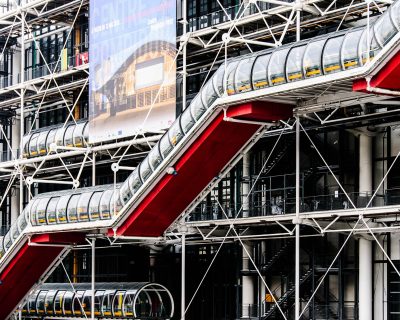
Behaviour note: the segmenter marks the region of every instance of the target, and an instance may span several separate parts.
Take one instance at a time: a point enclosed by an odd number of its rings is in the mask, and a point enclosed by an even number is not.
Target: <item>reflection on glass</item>
[[[32,157],[34,157],[38,155],[37,144],[37,140],[39,136],[39,133],[33,133],[31,139],[30,138],[29,149],[29,155]]]
[[[264,88],[268,86],[268,82],[267,73],[268,65],[270,60],[271,54],[267,54],[267,55],[258,56],[255,61],[252,74],[252,78],[253,86],[255,90]]]
[[[64,142],[64,139],[65,127],[61,127],[57,129],[55,136],[54,142],[55,142],[57,146],[62,146]]]
[[[220,97],[223,95],[224,91],[224,84],[223,86],[225,67],[223,63],[216,72],[213,77],[212,80],[214,87],[215,90]]]
[[[149,157],[147,157],[140,163],[139,168],[139,170],[140,176],[143,182],[147,180],[150,176],[152,173],[152,171],[149,164]]]
[[[176,146],[183,137],[183,133],[180,127],[180,117],[178,117],[171,126],[168,131],[168,136],[169,134],[170,141],[173,146]],[[143,176],[141,176],[143,180],[145,180]]]
[[[216,91],[213,83],[213,79],[212,78],[208,80],[201,91],[202,93],[202,101],[205,106],[211,106],[218,97],[218,95]]]
[[[340,36],[338,37],[330,38],[327,42],[324,49],[323,56],[323,63],[324,73],[327,74],[336,72],[341,71],[340,54],[341,45],[343,40],[344,36]]]
[[[104,191],[100,202],[100,215],[101,219],[110,219],[111,217],[110,203],[112,195],[113,195],[113,189],[109,189],[109,190]]]
[[[226,92],[228,95],[232,95],[235,94],[234,80],[235,72],[236,74],[236,69],[239,63],[239,61],[231,61],[233,62],[229,62],[227,67]]]
[[[236,93],[240,93],[247,92],[252,90],[251,79],[251,74],[253,65],[256,57],[252,57],[241,60],[236,70],[235,81]]]
[[[89,203],[93,192],[84,192],[86,193],[82,193],[79,199],[77,208],[78,214],[78,220],[81,222],[89,221]]]
[[[306,79],[307,78],[323,75],[322,74],[321,60],[322,52],[326,39],[323,39],[311,42],[307,46],[304,55],[303,66]]]
[[[69,198],[70,200],[71,195],[62,195],[57,203],[56,214],[57,223],[66,223],[67,221],[67,209]]]
[[[153,147],[151,151],[150,151],[148,156],[150,165],[153,171],[155,170],[162,161],[162,157],[159,148],[159,143],[158,143],[154,146]],[[188,110],[187,108],[186,110]]]
[[[129,175],[128,181],[131,193],[134,194],[137,192],[142,185],[143,184],[141,178],[140,180],[139,174],[137,170],[134,170],[130,176]]]
[[[55,315],[59,316],[64,314],[62,309],[63,307],[64,296],[66,292],[66,291],[61,290],[59,291],[58,291],[54,301],[54,307]]]
[[[37,142],[37,148],[39,155],[43,155],[47,153],[47,148],[46,143],[47,137],[49,132],[48,131],[44,131],[40,133]]]
[[[346,35],[343,42],[342,49],[342,65],[345,70],[357,67],[359,66],[358,48],[358,44],[362,33],[363,31],[361,28],[360,30],[352,31],[346,34]]]
[[[123,205],[127,203],[132,196],[133,195],[130,189],[129,185],[129,181],[130,177],[122,184],[120,191],[121,201]],[[134,172],[137,172],[137,169],[135,169]]]
[[[23,148],[23,157],[25,158],[29,157],[29,144],[31,136],[31,134],[30,134],[23,136],[23,144],[22,142]]]
[[[289,49],[290,48],[285,48],[287,49],[284,49],[273,52],[268,68],[268,77],[271,84],[272,85],[277,85],[282,84],[286,82],[285,73],[285,65],[286,59]]]
[[[40,199],[34,199],[32,204],[31,209],[30,215],[31,223],[32,226],[36,226],[38,222],[37,221],[37,207],[39,203]]]
[[[103,194],[103,192],[94,192],[90,200],[89,207],[89,216],[91,221],[98,220],[99,220],[100,216],[100,201]]]
[[[360,40],[359,47],[359,56],[361,57],[361,61],[363,65],[367,63],[368,59],[372,59],[379,52],[380,48],[378,44],[374,35],[373,30],[374,29],[370,28],[370,32],[367,32],[367,28],[365,28]],[[369,49],[367,45],[368,41],[368,37],[370,40],[370,46]],[[369,50],[369,54],[368,56],[368,52]]]
[[[57,223],[56,216],[56,210],[58,202],[60,198],[61,197],[52,197],[47,207],[47,223],[49,224],[53,224]]]
[[[68,126],[65,132],[64,139],[64,146],[71,147],[73,147],[73,135],[75,127],[74,123],[73,125]]]
[[[51,144],[55,142],[55,137],[57,130],[58,129],[51,129],[49,132],[49,133],[46,139],[46,148],[49,152],[50,150],[50,148]]]
[[[86,123],[87,122],[83,122],[76,125],[76,127],[73,133],[73,143],[75,147],[83,147],[84,145],[84,139],[83,134],[84,136],[84,130]]]
[[[200,97],[201,93],[197,94],[190,104],[189,109],[190,107],[191,111],[193,117],[197,122],[205,112],[207,109],[203,104]]]
[[[50,198],[46,197],[47,198],[42,198],[39,200],[36,212],[37,217],[37,221],[39,225],[42,224],[46,224],[46,212],[47,206],[49,202]]]
[[[302,63],[306,45],[302,45],[304,46],[295,47],[290,50],[287,60],[286,65],[286,73],[288,81],[289,82],[297,81],[302,79],[303,77]]]
[[[173,148],[173,147],[170,141],[168,136],[168,132],[164,134],[160,141],[160,147],[161,155],[162,155],[164,159],[166,158]]]
[[[67,212],[68,223],[69,222],[76,222],[78,221],[77,208],[78,202],[80,195],[81,194],[76,194],[72,195],[68,203]]]
[[[376,39],[381,46],[383,46],[390,41],[397,32],[397,30],[391,18],[391,13],[390,15],[391,8],[389,7],[387,11],[381,15],[381,17],[375,22],[374,27],[374,31],[376,38]]]

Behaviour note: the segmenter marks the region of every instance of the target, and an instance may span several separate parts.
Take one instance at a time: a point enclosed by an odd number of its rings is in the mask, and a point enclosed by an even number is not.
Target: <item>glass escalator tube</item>
[[[68,317],[73,315],[73,303],[75,294],[71,291],[67,291],[64,296],[63,306],[62,307],[63,311],[63,315]]]
[[[18,219],[18,224],[19,232],[22,233],[27,226],[29,222],[29,215],[32,202],[30,201],[21,214]]]
[[[326,38],[322,38],[324,39],[319,39],[310,41],[307,46],[304,53],[303,62],[303,66],[305,78],[308,78],[320,76],[323,74],[321,60],[323,50],[325,42],[326,42]]]
[[[286,83],[285,68],[286,58],[290,49],[291,48],[283,48],[285,49],[280,49],[275,51],[272,53],[270,62],[268,66],[268,77],[269,83],[273,86],[282,84]]]
[[[37,299],[40,291],[38,290],[33,293],[34,294],[29,295],[27,303],[27,313],[32,316],[36,316],[37,315],[37,311],[36,307],[37,303]]]
[[[240,60],[229,61],[227,68],[226,86],[226,90],[227,95],[231,95],[235,94],[235,75],[237,67],[239,64]]]
[[[81,122],[77,124],[75,129],[73,133],[73,146],[76,147],[84,147],[84,130],[87,123],[88,122]]]
[[[235,91],[237,94],[247,92],[252,90],[253,89],[252,84],[252,72],[256,56],[250,56],[252,57],[242,59],[239,63],[234,77],[235,86]]]
[[[47,211],[47,208],[50,201],[50,197],[42,197],[38,203],[36,211],[37,220],[37,224],[40,225],[46,225],[47,223],[46,215]]]
[[[88,144],[89,138],[89,122],[86,122],[85,127],[84,125],[83,136],[83,146],[85,146],[85,148]]]
[[[55,143],[55,137],[58,129],[56,128],[54,128],[49,131],[49,132],[46,139],[46,148],[48,152],[50,152],[51,144]]]
[[[123,303],[126,292],[125,290],[118,290],[114,296],[112,304],[112,313],[113,317],[122,317],[123,315]]]
[[[41,290],[38,295],[36,302],[36,312],[38,316],[43,316],[45,313],[45,298],[47,294],[48,291],[46,290]]]
[[[141,179],[139,174],[139,170],[134,170],[130,176],[129,179],[129,188],[131,193],[134,194],[137,192],[142,185],[143,183],[142,179]]]
[[[73,147],[74,145],[74,137],[73,139],[75,128],[76,128],[75,124],[71,124],[66,128],[64,136],[64,140],[63,145],[67,147]]]
[[[271,54],[266,54],[258,56],[257,55],[252,71],[252,83],[254,90],[262,89],[268,87],[269,85],[267,73],[269,63],[271,56]]]
[[[346,70],[358,67],[360,66],[358,51],[358,47],[360,38],[363,31],[363,29],[356,29],[354,30],[350,30],[345,36],[343,42],[341,53],[341,61],[343,70]]]
[[[217,96],[222,97],[224,93],[224,78],[225,66],[226,65],[222,64],[215,73],[212,79],[213,87],[214,85],[214,91],[219,95]]]
[[[41,132],[40,133],[37,140],[37,145],[38,155],[46,155],[48,150],[46,144],[47,139],[49,132],[50,131],[46,130]]]
[[[162,137],[160,140],[160,150],[161,154],[163,157],[164,160],[172,150],[173,149],[173,145],[171,143],[169,138],[168,131],[162,136]]]
[[[184,134],[186,135],[194,125],[196,122],[191,112],[191,110],[190,105],[189,107],[185,109],[181,115],[180,120],[182,129]],[[151,165],[153,161],[151,159],[159,159],[155,157],[157,156],[155,155],[151,156],[150,155],[150,163]]]
[[[135,168],[133,172],[131,174],[125,181],[121,186],[120,191],[120,202],[121,202],[123,206],[132,198],[133,194],[130,188],[130,181],[133,177],[135,173],[136,175],[138,172],[138,168]]]
[[[139,168],[139,172],[141,179],[143,182],[143,183],[149,178],[152,173],[153,172],[149,163],[149,156],[147,156],[140,164]],[[135,191],[131,193],[133,194],[137,191]]]
[[[3,244],[4,248],[4,252],[7,252],[10,247],[11,247],[13,242],[11,236],[11,232],[9,232],[11,231],[7,232],[4,238]]]
[[[169,129],[168,131],[169,139],[171,143],[171,144],[174,148],[184,136],[184,134],[180,124],[181,114],[173,123]],[[141,173],[141,177],[143,181],[145,181],[144,177]],[[141,167],[142,167],[143,163],[144,162],[143,160]]]
[[[108,189],[103,192],[100,202],[100,218],[103,220],[107,219],[111,219],[111,214],[112,210],[110,207],[110,203],[113,193],[113,189]]]
[[[39,198],[35,198],[31,200],[32,202],[32,204],[30,212],[30,221],[32,226],[34,226],[38,225],[37,218],[37,208],[39,203],[41,199]]]
[[[97,290],[95,293],[95,306],[94,308],[95,316],[100,317],[104,317],[102,308],[104,296],[105,294],[105,290]]]
[[[38,156],[37,142],[39,135],[40,134],[36,132],[32,134],[29,144],[29,157],[34,157]]]
[[[44,304],[45,312],[46,316],[55,314],[54,313],[54,302],[57,292],[57,290],[49,290],[45,298],[45,306]]]
[[[370,31],[368,35],[367,28],[364,28],[364,31],[361,36],[359,44],[359,58],[363,66],[364,65],[368,62],[368,59],[373,59],[378,52],[379,52],[381,48],[376,40],[373,30],[373,28],[370,28]],[[368,54],[367,39],[369,35],[370,40],[369,55]]]
[[[110,203],[110,207],[112,215],[112,216],[117,215],[120,211],[122,209],[123,205],[120,199],[120,189],[116,189],[111,198]]]
[[[19,230],[18,229],[18,224],[16,220],[12,225],[10,229],[11,236],[12,242],[16,242],[15,241],[18,237],[20,234]]]
[[[82,194],[73,194],[70,199],[68,203],[67,210],[67,217],[68,223],[73,223],[78,222],[78,214],[77,210],[79,199],[81,195]]]
[[[337,36],[329,38],[325,44],[323,52],[323,68],[324,74],[335,73],[341,71],[341,59],[340,54],[344,37],[344,35],[340,35],[342,36]]]
[[[390,10],[391,18],[393,22],[397,29],[398,30],[400,31],[400,1],[396,1],[390,6]]]
[[[109,318],[113,316],[112,310],[113,304],[113,299],[116,292],[116,290],[106,290],[104,294],[104,296],[101,309],[104,317],[105,317]]]
[[[89,221],[89,203],[91,198],[93,194],[93,192],[85,192],[83,193],[82,193],[77,204],[78,220],[80,222],[85,222]]]
[[[23,152],[22,154],[23,158],[28,158],[30,157],[29,150],[30,140],[32,136],[32,134],[28,134],[23,136],[23,140],[22,144]]]
[[[47,224],[56,224],[57,222],[57,206],[60,199],[60,197],[56,196],[57,197],[52,197],[47,207],[46,214]]]
[[[71,195],[70,194],[66,194],[61,196],[57,204],[56,212],[56,216],[57,224],[63,224],[68,222],[67,215],[67,209],[69,201],[71,197]]]
[[[375,36],[376,39],[380,46],[381,47],[385,46],[396,34],[398,31],[396,24],[391,13],[392,9],[391,5],[377,20],[374,24],[373,28]]]
[[[156,169],[162,161],[162,158],[159,147],[160,145],[158,141],[153,147],[149,153],[148,157],[149,159],[149,163],[152,170],[153,171],[157,170]],[[187,108],[184,112],[187,110],[188,110]]]
[[[286,77],[288,81],[288,82],[292,82],[304,79],[302,60],[303,61],[304,54],[306,47],[306,43],[299,46],[295,46],[291,48],[289,53],[287,57],[286,66]]]
[[[90,200],[89,207],[89,217],[90,221],[96,221],[100,219],[100,207],[101,199],[105,191],[96,191],[98,192],[94,192]]]
[[[82,307],[82,302],[84,291],[82,290],[78,290],[75,294],[73,299],[72,308],[72,314],[79,317],[83,315],[84,317],[84,311]]]
[[[66,127],[62,127],[58,128],[55,134],[54,143],[58,146],[63,146],[64,142],[64,136],[66,129]]]
[[[215,75],[209,79],[205,84],[201,91],[201,96],[202,102],[205,107],[209,108],[219,96],[214,86],[214,77],[216,77],[216,75]]]
[[[59,317],[63,315],[64,315],[63,307],[64,301],[65,300],[64,297],[66,293],[66,291],[64,290],[59,290],[56,295],[54,301],[54,312],[55,316]]]

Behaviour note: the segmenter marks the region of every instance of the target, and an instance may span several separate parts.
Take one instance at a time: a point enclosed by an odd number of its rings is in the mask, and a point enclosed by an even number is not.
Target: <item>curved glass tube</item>
[[[60,199],[60,197],[53,197],[48,204],[47,209],[47,223],[50,224],[56,224],[57,222],[56,211],[58,203]]]
[[[38,224],[37,219],[37,207],[39,203],[40,199],[37,198],[32,200],[33,202],[31,207],[30,214],[31,225],[34,226]]]
[[[56,219],[58,224],[66,223],[68,222],[67,213],[67,209],[69,201],[71,197],[71,195],[67,194],[69,195],[65,195],[61,196],[57,204],[56,211]]]
[[[168,131],[169,138],[171,143],[171,145],[175,147],[183,137],[184,135],[180,126],[180,117],[178,117],[171,126]],[[144,177],[141,175],[143,181],[145,181]],[[143,163],[147,162],[145,161],[141,162]]]
[[[63,309],[64,296],[66,293],[67,292],[63,290],[59,290],[56,295],[55,299],[54,300],[54,312],[56,316],[60,316],[64,314]]]
[[[391,18],[395,25],[398,30],[400,30],[400,3],[399,1],[395,1],[390,7]]]
[[[40,291],[37,298],[36,307],[36,314],[39,315],[44,315],[45,313],[45,298],[47,294],[48,291]]]
[[[128,178],[122,185],[120,191],[120,198],[123,205],[124,205],[130,200],[133,195],[130,188],[129,181],[133,175],[132,173]],[[137,168],[133,171],[137,173]]]
[[[289,49],[290,48],[287,48],[275,51],[274,51],[271,57],[271,60],[268,66],[268,79],[272,86],[282,84],[286,82],[285,71],[285,67],[286,59]]]
[[[236,93],[240,93],[247,92],[252,90],[252,80],[251,78],[253,66],[256,56],[252,56],[254,57],[247,58],[240,61],[236,70],[235,81],[235,91]]]
[[[45,298],[44,311],[45,314],[48,315],[53,315],[54,313],[54,301],[57,291],[58,290],[49,290]]]
[[[123,304],[124,296],[126,291],[118,290],[114,296],[112,306],[112,312],[113,316],[119,317],[123,316]]]
[[[326,40],[325,38],[320,40],[310,42],[307,46],[305,50],[303,61],[303,66],[305,78],[320,76],[322,75],[322,70],[321,59],[322,53]]]
[[[302,64],[304,53],[306,48],[306,44],[301,46],[293,47],[289,52],[286,64],[286,75],[288,82],[298,81],[299,80],[303,79],[303,71]]]
[[[226,92],[228,95],[232,95],[235,94],[235,77],[236,69],[240,61],[232,61],[228,63],[227,69],[226,88]]]
[[[269,86],[268,78],[267,73],[269,63],[271,56],[271,54],[267,54],[265,55],[257,56],[254,65],[252,72],[252,82],[254,90],[256,90],[264,88]]]
[[[149,157],[147,156],[140,164],[139,169],[139,173],[142,181],[146,181],[149,178],[153,171],[152,170],[149,163]]]
[[[196,122],[191,113],[191,108],[189,107],[185,109],[181,115],[180,120],[182,129],[185,135],[186,134],[187,134],[194,125]]]
[[[32,135],[30,134],[23,136],[22,147],[23,145],[23,152],[22,154],[24,158],[28,158],[29,156],[29,148],[30,140]]]
[[[159,144],[157,141],[157,144],[153,146],[153,147],[149,153],[148,158],[150,166],[153,171],[157,168],[162,161],[162,157],[159,148]],[[187,108],[186,110],[188,110]]]
[[[142,185],[143,183],[139,175],[138,170],[134,170],[130,176],[128,180],[129,182],[129,187],[132,194],[135,194],[139,189]]]
[[[109,189],[109,190],[104,191],[101,198],[100,203],[99,210],[100,208],[100,218],[103,219],[110,219],[111,217],[111,213],[110,202],[114,191],[113,189]]]
[[[345,36],[343,42],[342,48],[341,55],[342,68],[345,70],[354,68],[360,66],[358,51],[358,47],[360,39],[363,29],[359,29],[357,30],[348,32]]]
[[[47,141],[47,137],[49,133],[49,131],[42,131],[39,135],[38,139],[37,140],[37,146],[38,154],[41,155],[45,155],[47,152],[48,151],[46,141]]]
[[[46,139],[46,148],[49,152],[51,144],[55,142],[55,137],[57,130],[56,128],[50,130],[48,135]]]
[[[113,194],[110,203],[110,207],[112,214],[113,215],[117,215],[122,208],[123,204],[121,201],[120,196],[120,191],[118,188]]]
[[[67,210],[67,219],[69,223],[73,223],[78,221],[78,215],[77,208],[79,199],[81,195],[79,194],[75,194],[73,195],[72,195],[68,203]]]
[[[85,192],[80,195],[79,200],[77,205],[78,219],[79,222],[84,222],[89,221],[89,203],[93,192]]]
[[[323,53],[323,69],[325,74],[328,74],[336,72],[341,71],[340,51],[344,37],[345,36],[341,36],[337,37],[329,38],[325,45]]]
[[[377,41],[376,40],[373,30],[373,28],[370,28],[370,32],[368,34],[367,29],[368,28],[364,28],[364,31],[360,39],[359,48],[359,55],[362,65],[366,64],[368,60],[374,58],[376,54],[380,51],[380,47]],[[369,38],[370,40],[370,45],[368,49],[367,43],[368,43],[367,39]],[[369,50],[369,55],[368,53]]]
[[[30,157],[34,157],[38,156],[37,139],[38,141],[39,133],[33,133],[30,140],[29,145],[29,155]]]
[[[101,199],[103,195],[104,192],[100,191],[98,192],[94,192],[90,200],[89,207],[89,217],[90,221],[95,221],[100,219],[100,207]]]
[[[220,98],[224,93],[224,83],[223,85],[224,78],[225,68],[224,64],[222,64],[215,73],[212,79],[213,84],[215,92],[217,93]]]
[[[383,46],[389,42],[394,36],[397,32],[398,31],[391,17],[391,8],[389,7],[376,22],[373,29],[376,39],[380,46]]]
[[[75,296],[74,292],[68,291],[67,291],[64,296],[63,311],[63,315],[67,316],[71,316],[72,315],[74,296]]]
[[[63,145],[69,147],[73,147],[74,145],[74,141],[73,136],[75,128],[75,125],[73,124],[71,125],[69,125],[65,131],[64,137],[64,141]]]
[[[200,94],[198,94],[191,102],[189,107],[191,111],[191,113],[195,121],[198,121],[205,112],[207,109],[208,108],[204,106],[200,97]]]
[[[73,305],[72,314],[76,316],[80,316],[84,314],[83,313],[82,303],[84,291],[80,290],[76,292],[73,299]]]
[[[173,148],[173,146],[170,141],[168,133],[165,133],[162,137],[160,141],[160,150],[161,154],[163,157],[164,160],[172,150]]]
[[[82,122],[84,123],[79,123],[77,124],[73,133],[73,143],[74,147],[83,147],[84,145],[84,131],[86,124],[86,122]]]
[[[47,207],[50,200],[49,196],[44,198],[41,198],[38,203],[36,212],[37,220],[38,225],[42,225],[47,224],[46,215]]]
[[[203,104],[203,105],[207,106],[211,106],[214,102],[219,96],[214,86],[213,81],[213,76],[212,78],[208,80],[201,91],[201,96]]]
[[[59,128],[58,128],[55,134],[55,136],[54,141],[57,146],[62,146],[64,142],[64,136],[66,128],[65,127],[61,127]]]

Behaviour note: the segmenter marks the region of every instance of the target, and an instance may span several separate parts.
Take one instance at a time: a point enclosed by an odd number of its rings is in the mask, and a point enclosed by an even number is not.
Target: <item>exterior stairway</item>
[[[292,239],[288,239],[283,246],[281,246],[277,252],[264,264],[261,267],[262,272],[268,272],[268,271],[279,259],[281,257],[290,249],[293,247],[294,242]]]

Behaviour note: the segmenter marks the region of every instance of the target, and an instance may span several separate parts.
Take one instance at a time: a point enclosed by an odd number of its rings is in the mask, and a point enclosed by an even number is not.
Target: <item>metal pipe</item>
[[[186,234],[184,233],[183,232],[181,240],[182,244],[181,253],[181,320],[185,320],[185,281],[186,273],[185,275],[186,269]]]
[[[92,156],[92,186],[95,186],[96,184],[96,153],[94,152]]]
[[[182,110],[186,110],[186,101],[187,79],[187,45],[188,41],[187,34],[187,0],[182,0],[182,4],[183,30],[183,36],[182,38],[184,39],[182,51],[183,51],[183,61],[182,68],[183,66],[182,75],[183,79],[182,84]]]
[[[300,119],[298,116],[296,123],[296,185],[296,216],[295,245],[295,315],[294,319],[298,320],[300,313],[300,223],[299,225],[300,217]]]
[[[96,239],[97,238],[93,238],[91,243],[92,255],[92,261],[91,280],[91,319],[94,320],[95,318],[95,253],[96,245],[95,247]]]
[[[20,75],[21,79],[20,84],[24,83],[25,79],[25,45],[24,41],[25,31],[25,11],[21,10],[21,66]],[[25,129],[24,122],[24,98],[25,88],[21,85],[20,100],[20,113],[21,117],[20,130],[20,156],[22,159],[23,149],[23,138]],[[24,177],[23,172],[21,167],[20,170],[20,178],[19,191],[20,189],[19,195],[20,211],[23,207],[23,203],[24,195],[23,197],[24,185]]]

